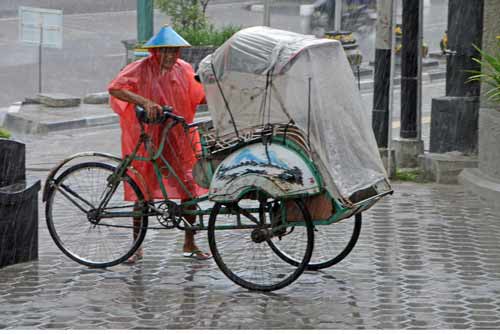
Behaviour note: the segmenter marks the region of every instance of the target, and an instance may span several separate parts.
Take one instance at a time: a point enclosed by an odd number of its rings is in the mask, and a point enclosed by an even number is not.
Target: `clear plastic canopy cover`
[[[312,158],[322,174],[326,188],[332,195],[347,198],[356,191],[369,187],[386,178],[386,173],[380,158],[375,138],[370,124],[371,116],[364,107],[352,71],[340,42],[266,27],[253,27],[239,31],[216,51],[201,62],[198,73],[205,88],[209,109],[214,123],[216,134],[220,136],[235,132],[235,128],[244,129],[269,123],[287,124],[292,120],[306,135],[309,131]],[[234,125],[228,110],[228,106],[234,119]]]

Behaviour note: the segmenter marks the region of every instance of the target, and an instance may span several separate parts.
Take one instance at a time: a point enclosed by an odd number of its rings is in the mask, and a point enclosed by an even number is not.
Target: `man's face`
[[[170,70],[173,66],[179,57],[180,55],[180,48],[176,47],[170,47],[168,48],[159,48],[160,60],[161,65],[163,69]]]

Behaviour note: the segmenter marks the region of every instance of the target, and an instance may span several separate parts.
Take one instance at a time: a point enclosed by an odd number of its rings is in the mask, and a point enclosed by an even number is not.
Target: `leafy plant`
[[[422,170],[418,169],[398,169],[393,179],[395,180],[420,183],[425,183],[426,181],[423,173]]]
[[[11,133],[7,130],[3,128],[0,127],[0,138],[7,138],[7,139],[11,137]]]
[[[205,14],[207,6],[210,0],[155,0],[155,6],[171,18],[174,29],[202,29],[207,27],[208,23]]]
[[[208,20],[205,15],[207,6],[210,0],[155,0],[156,7],[169,16],[170,16],[173,28],[187,41],[194,46],[220,46],[236,32],[241,29],[241,27],[229,25],[221,29],[216,29]]]
[[[476,81],[480,81],[485,83],[492,88],[484,94],[492,101],[500,104],[500,36],[497,36],[497,49],[496,55],[489,54],[479,48],[475,45],[473,45],[476,50],[481,54],[481,58],[473,58],[473,60],[481,66],[481,70],[472,70],[466,71],[474,75],[468,78],[467,82]]]
[[[241,27],[232,25],[224,27],[221,29],[217,29],[212,25],[208,25],[203,29],[191,28],[183,29],[181,28],[176,30],[181,36],[193,46],[212,46],[217,47],[224,43],[228,39],[235,33],[241,29]]]

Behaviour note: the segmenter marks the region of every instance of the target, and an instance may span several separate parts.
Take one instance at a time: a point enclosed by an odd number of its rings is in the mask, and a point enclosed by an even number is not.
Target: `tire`
[[[330,267],[342,261],[352,250],[356,244],[360,234],[362,222],[362,213],[357,213],[354,218],[354,222],[345,220],[331,225],[315,226],[315,248],[310,261],[306,268],[308,270],[318,270]],[[298,266],[300,263],[297,259],[286,252],[286,245],[274,243],[273,241],[269,241],[271,247],[281,259],[294,266]]]
[[[103,218],[97,223],[92,223],[86,214],[64,195],[65,194],[75,200],[88,212],[90,205],[78,200],[72,192],[80,196],[96,207],[100,201],[99,197],[102,195],[108,184],[107,178],[115,171],[114,167],[104,163],[96,162],[85,162],[71,167],[64,171],[55,181],[48,195],[46,205],[46,221],[51,236],[58,247],[61,251],[76,262],[90,267],[101,268],[112,266],[127,260],[139,248],[145,237],[148,223],[146,215],[139,218],[134,226],[133,217],[125,217]],[[114,207],[121,207],[120,212],[134,211],[134,203],[124,201],[124,184],[121,182],[112,195],[106,207],[109,211]],[[143,194],[137,185],[128,175],[124,175],[123,179],[133,190],[138,199],[144,206],[136,208],[146,214],[147,211]],[[57,187],[66,187],[64,193]],[[108,224],[114,226],[106,226],[101,224]]]
[[[230,280],[247,289],[261,291],[273,291],[286,287],[298,278],[306,268],[312,254],[314,243],[314,228],[308,211],[301,200],[293,200],[302,215],[304,224],[291,228],[286,228],[290,233],[281,238],[287,238],[291,235],[296,236],[299,241],[295,246],[298,256],[298,266],[293,266],[279,258],[266,241],[256,242],[252,236],[254,231],[271,230],[267,228],[262,228],[262,223],[268,223],[269,216],[264,207],[269,204],[249,204],[250,200],[245,200],[224,205],[216,202],[211,212],[208,225],[208,237],[210,248],[216,262],[220,269]],[[229,207],[236,204],[240,208],[259,208],[259,213],[257,218],[258,224],[248,219],[242,223],[253,227],[247,229],[237,229],[238,219],[234,211],[228,215],[228,219],[223,222],[220,214],[222,207]],[[217,229],[217,222],[234,227],[229,229]],[[241,217],[242,221],[247,217]],[[260,225],[262,229],[256,228]],[[275,235],[272,239],[279,237]]]

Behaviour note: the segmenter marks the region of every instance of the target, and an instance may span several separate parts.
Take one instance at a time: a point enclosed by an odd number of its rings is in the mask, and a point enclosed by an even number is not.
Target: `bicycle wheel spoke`
[[[304,226],[296,227],[292,234],[295,239],[293,246],[298,254],[302,254],[302,262],[300,267],[291,265],[280,258],[268,245],[268,239],[273,240],[278,237],[271,234],[274,227],[270,226],[273,221],[270,211],[272,205],[261,198],[259,201],[251,200],[245,200],[229,205],[232,214],[217,215],[222,205],[216,204],[212,210],[208,227],[210,247],[216,261],[222,271],[234,282],[246,288],[254,290],[272,291],[284,287],[297,279],[304,269],[312,252],[313,234],[312,224],[308,221]],[[241,224],[246,225],[252,225],[255,227],[242,230],[238,229],[238,214],[240,214]],[[225,229],[217,230],[216,221],[221,223]],[[226,229],[231,225],[235,229]]]
[[[311,270],[316,270],[330,267],[343,260],[350,252],[354,247],[359,237],[361,226],[361,215],[359,212],[354,219],[352,218],[336,223],[330,225],[316,226],[315,231],[315,246],[313,254],[307,268]],[[289,238],[285,240],[273,240],[270,243],[271,248],[275,251],[277,255],[285,261],[294,265],[298,265],[300,257],[293,250],[294,248],[292,242],[295,238]]]
[[[241,214],[252,222],[253,222],[257,225],[263,224],[262,223],[258,218],[254,216],[244,208],[242,208],[237,205],[236,205],[234,209],[235,209],[236,213],[240,213]]]
[[[65,198],[82,211],[82,212],[87,213],[88,211],[83,208],[76,200],[72,199],[71,195],[72,196],[86,204],[93,209],[94,208],[92,204],[83,198],[69,187],[63,184],[62,184],[58,186],[58,189]]]
[[[58,246],[64,253],[76,261],[90,266],[101,267],[117,264],[127,259],[139,246],[146,232],[147,218],[143,215],[138,226],[134,227],[133,219],[134,205],[124,200],[124,187],[120,183],[116,188],[115,192],[105,194],[109,197],[108,206],[103,208],[105,212],[112,212],[109,216],[91,212],[101,205],[103,189],[109,191],[108,180],[109,176],[114,173],[114,167],[101,163],[93,162],[72,166],[57,179],[47,202],[47,222],[51,235]],[[124,178],[124,182],[128,182],[138,198],[142,200],[142,194],[137,186],[128,178]],[[76,200],[90,207],[85,212]],[[134,229],[138,229],[139,233],[134,239]]]

